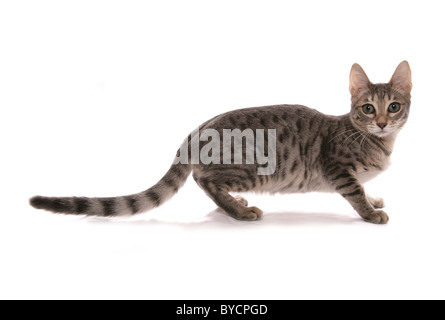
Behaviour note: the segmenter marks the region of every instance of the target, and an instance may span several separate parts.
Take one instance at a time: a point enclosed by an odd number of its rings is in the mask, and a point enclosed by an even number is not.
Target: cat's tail
[[[76,197],[48,197],[36,196],[30,199],[30,205],[38,209],[43,209],[57,213],[90,215],[95,216],[114,216],[131,215],[147,211],[159,206],[171,198],[185,183],[192,170],[191,164],[173,164],[168,171],[160,181],[152,187],[140,193],[120,197],[98,198]]]

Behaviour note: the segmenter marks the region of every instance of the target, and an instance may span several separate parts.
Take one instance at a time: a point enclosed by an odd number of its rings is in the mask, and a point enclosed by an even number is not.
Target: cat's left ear
[[[412,87],[412,81],[411,70],[408,61],[404,61],[399,64],[399,65],[396,70],[389,83],[390,86],[394,89],[402,93],[402,94],[409,95],[411,91]]]

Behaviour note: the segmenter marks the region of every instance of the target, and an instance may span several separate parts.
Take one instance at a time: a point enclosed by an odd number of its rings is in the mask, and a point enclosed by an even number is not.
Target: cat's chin
[[[387,138],[395,135],[397,133],[394,131],[387,131],[381,130],[383,131],[373,132],[369,132],[372,134],[375,136],[376,136],[383,139],[383,138]]]

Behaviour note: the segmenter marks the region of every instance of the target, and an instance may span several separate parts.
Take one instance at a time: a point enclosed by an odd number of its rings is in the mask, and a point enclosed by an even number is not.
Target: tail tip
[[[48,198],[40,196],[34,196],[29,200],[29,204],[33,207],[37,209],[44,209],[48,208],[49,203],[50,203]]]

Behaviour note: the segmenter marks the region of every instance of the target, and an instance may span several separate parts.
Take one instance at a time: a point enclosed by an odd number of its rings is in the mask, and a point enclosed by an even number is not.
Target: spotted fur
[[[223,129],[276,129],[277,143],[276,155],[277,159],[276,171],[271,175],[258,175],[259,164],[190,164],[174,164],[161,180],[154,186],[138,194],[109,198],[94,198],[76,197],[56,198],[36,196],[29,201],[33,207],[59,213],[108,216],[137,214],[157,207],[172,197],[182,186],[191,172],[196,182],[215,203],[232,217],[242,220],[256,220],[262,218],[262,211],[255,207],[248,207],[247,201],[240,197],[233,197],[231,193],[255,192],[280,193],[300,193],[317,191],[338,193],[345,198],[365,221],[383,224],[388,222],[388,215],[380,209],[384,206],[383,200],[373,198],[366,194],[363,184],[376,176],[387,168],[397,134],[407,121],[410,107],[411,73],[408,63],[404,61],[399,66],[388,84],[372,84],[361,67],[356,64],[352,67],[350,76],[351,112],[342,116],[330,116],[300,105],[284,105],[252,108],[233,111],[217,116],[200,126],[200,130],[214,129],[222,134]],[[397,112],[390,112],[389,106],[395,103],[401,107]],[[364,111],[364,105],[371,105],[374,111],[371,115]],[[187,141],[190,145],[191,135]],[[243,148],[244,157],[246,144]]]

